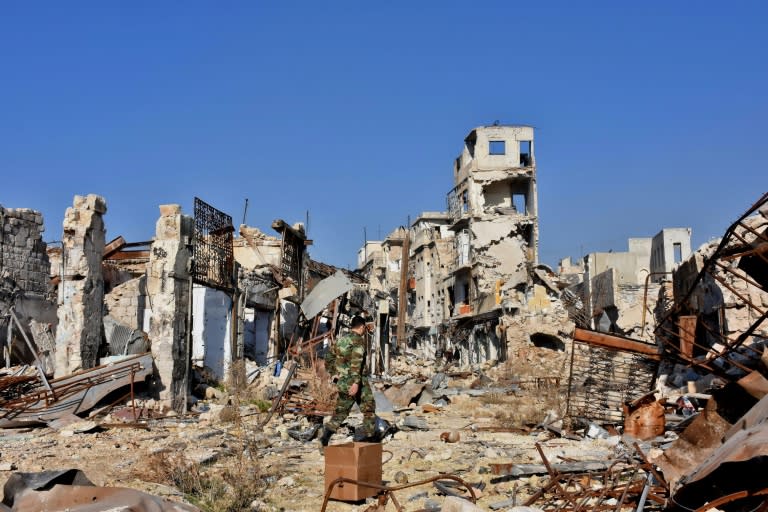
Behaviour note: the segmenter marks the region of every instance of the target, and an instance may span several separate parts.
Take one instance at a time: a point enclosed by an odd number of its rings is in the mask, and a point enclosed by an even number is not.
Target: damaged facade
[[[566,348],[561,333],[568,330],[569,320],[559,299],[560,289],[550,269],[538,265],[538,207],[533,127],[494,125],[475,128],[466,136],[462,152],[454,161],[453,186],[447,196],[447,212],[423,212],[407,229],[396,230],[384,242],[370,242],[358,252],[358,268],[369,279],[371,296],[389,295],[389,309],[407,323],[402,332],[409,348],[428,358],[444,356],[464,366],[490,361],[502,361],[523,348],[542,346],[562,352]],[[406,259],[391,250],[394,240],[407,247]]]
[[[27,209],[0,209],[0,247],[2,335],[6,365],[39,360],[40,378],[61,377],[88,370],[120,358],[151,351],[154,370],[150,386],[162,407],[185,412],[195,370],[216,381],[228,381],[235,361],[249,359],[256,367],[274,363],[285,351],[298,320],[298,305],[318,275],[312,274],[306,248],[309,243],[300,224],[291,226],[280,219],[271,224],[278,236],[265,235],[256,228],[241,225],[240,236],[235,236],[231,217],[196,198],[194,216],[184,214],[178,204],[161,205],[153,240],[129,243],[121,236],[106,242],[106,199],[94,194],[76,197],[65,215],[62,240],[46,246],[42,239],[43,225],[41,214]]]

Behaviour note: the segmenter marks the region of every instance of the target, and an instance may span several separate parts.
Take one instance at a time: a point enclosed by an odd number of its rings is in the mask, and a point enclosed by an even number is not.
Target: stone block
[[[179,215],[181,212],[181,206],[177,204],[166,204],[159,206],[161,216],[168,216]]]

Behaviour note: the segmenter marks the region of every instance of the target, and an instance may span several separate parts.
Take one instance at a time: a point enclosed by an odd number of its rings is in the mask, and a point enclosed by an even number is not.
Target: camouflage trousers
[[[363,377],[357,393],[353,398],[348,395],[348,391],[351,383],[339,382],[337,385],[339,394],[334,413],[330,420],[325,427],[333,431],[337,431],[348,415],[354,403],[357,403],[363,415],[363,423],[362,428],[366,435],[373,435],[375,431],[375,402],[371,388],[368,382],[367,378]]]

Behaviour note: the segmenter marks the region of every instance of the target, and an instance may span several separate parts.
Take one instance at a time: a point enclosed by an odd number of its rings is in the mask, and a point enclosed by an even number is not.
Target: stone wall
[[[44,230],[43,219],[40,213],[30,209],[8,209],[0,206],[0,277],[12,280],[17,288],[28,293],[43,295],[48,291],[50,266],[42,236]]]
[[[146,298],[146,276],[142,276],[128,281],[113,288],[110,292],[105,295],[105,299],[106,313],[122,324],[133,329],[144,330],[144,311],[148,306]]]
[[[98,352],[101,344],[104,288],[102,270],[102,260],[105,242],[105,229],[102,215],[107,211],[105,200],[99,196],[91,194],[87,196],[75,196],[73,206],[67,209],[63,224],[63,272],[60,285],[62,302],[58,310],[59,323],[56,334],[55,376],[63,376],[82,369],[92,368],[98,364]]]

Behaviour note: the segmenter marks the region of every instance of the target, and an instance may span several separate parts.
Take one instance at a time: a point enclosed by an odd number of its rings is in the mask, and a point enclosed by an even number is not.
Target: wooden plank
[[[118,237],[111,241],[104,247],[103,254],[103,258],[108,259],[111,255],[119,250],[126,245],[126,241],[122,236],[118,236]]]
[[[685,315],[679,317],[679,327],[680,349],[681,355],[690,360],[693,355],[693,349],[695,342],[695,337],[697,321],[697,316],[693,315]]]
[[[112,260],[120,260],[143,259],[149,259],[150,255],[150,251],[121,251],[113,254],[107,259]]]
[[[643,354],[649,356],[653,359],[660,359],[659,347],[615,335],[582,329],[580,328],[575,328],[573,336],[574,340],[592,345],[599,346],[616,350]]]

